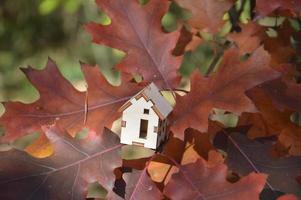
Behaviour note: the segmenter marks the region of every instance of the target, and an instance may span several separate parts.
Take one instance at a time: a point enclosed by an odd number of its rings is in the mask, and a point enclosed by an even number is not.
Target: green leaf
[[[267,35],[272,38],[276,38],[278,35],[277,31],[276,30],[272,28],[268,28],[268,30],[266,32]]]
[[[144,5],[148,3],[150,1],[148,0],[139,0],[139,3],[142,5]]]
[[[89,130],[88,128],[83,128],[81,131],[76,134],[75,138],[80,140],[83,139],[84,139],[88,136]]]
[[[107,25],[111,24],[111,20],[108,15],[107,15],[103,12],[102,11],[99,17],[99,23],[103,25]]]
[[[31,144],[40,137],[40,133],[39,132],[36,132],[32,133],[28,135],[21,137],[15,140],[12,144],[13,147],[17,149],[23,150],[28,146]]]
[[[170,12],[167,12],[163,17],[161,22],[164,28],[167,32],[171,32],[176,30],[177,29],[177,25],[176,16]]]
[[[4,136],[5,132],[4,127],[2,126],[0,126],[0,137]]]
[[[177,20],[183,20],[185,21],[189,19],[192,15],[192,13],[190,11],[183,8],[176,4],[177,3],[172,2],[170,6],[169,12],[170,12],[175,16]]]
[[[289,19],[290,24],[295,31],[300,31],[301,30],[300,23],[299,24],[298,20],[294,19]]]
[[[122,159],[129,160],[133,160],[143,158],[149,157],[153,155],[155,153],[153,149],[152,151],[151,149],[138,146],[132,145],[124,145],[126,146],[122,146],[121,153],[121,155]]]
[[[232,23],[230,21],[226,21],[226,22],[218,34],[218,36],[223,37],[225,36],[231,31],[232,27]]]
[[[250,0],[249,0],[245,1],[245,2],[243,6],[243,11],[242,11],[240,16],[239,19],[242,23],[247,24],[248,22],[251,18],[251,4]]]
[[[199,32],[202,38],[207,41],[213,41],[213,35],[209,32],[199,31],[201,32]]]
[[[93,182],[95,183],[90,183],[88,187],[88,191],[87,198],[99,198],[104,199],[106,197],[107,193],[108,193],[106,189],[97,182]]]
[[[238,116],[234,114],[229,114],[224,111],[225,110],[218,109],[214,109],[214,113],[215,114],[211,115],[211,120],[220,122],[221,123],[226,127],[236,127],[238,120]]]
[[[82,3],[82,0],[66,0],[64,4],[64,8],[67,12],[71,13],[75,13],[80,7]]]
[[[283,23],[286,18],[284,17],[266,17],[262,18],[258,20],[258,24],[263,25],[261,26],[274,27],[280,26]]]
[[[292,36],[290,36],[290,42],[293,48],[296,49],[298,48],[298,41]]]
[[[43,0],[39,6],[39,13],[42,15],[47,15],[51,13],[58,8],[58,7],[61,2],[60,0]]]
[[[12,146],[9,144],[0,144],[0,152],[8,151],[12,149]]]
[[[212,61],[214,54],[213,48],[210,42],[205,42],[200,45],[192,52],[186,52],[184,56],[183,62],[180,68],[180,73],[184,76],[189,76],[194,69],[198,68],[201,72],[203,75],[206,72]]]

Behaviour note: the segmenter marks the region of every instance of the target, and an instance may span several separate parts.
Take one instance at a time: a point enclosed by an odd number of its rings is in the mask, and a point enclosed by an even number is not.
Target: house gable
[[[172,109],[171,105],[166,101],[158,89],[154,84],[150,84],[124,104],[119,110],[119,112],[122,112],[121,131],[120,142],[124,144],[144,146],[145,147],[155,149],[159,146],[162,141],[166,139],[166,129],[167,117]]]
[[[155,85],[156,84],[151,83],[150,85],[145,88],[140,92],[133,97],[128,101],[117,111],[122,112],[125,110],[129,107],[133,105],[134,107],[135,102],[137,102],[140,98],[144,98],[145,101],[148,102],[150,101],[152,104],[152,108],[157,115],[161,120],[164,120],[169,114],[172,110],[172,108],[170,104],[166,101],[158,89]]]

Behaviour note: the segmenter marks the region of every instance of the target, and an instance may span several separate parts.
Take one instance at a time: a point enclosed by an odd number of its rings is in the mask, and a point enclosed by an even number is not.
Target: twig
[[[88,112],[88,88],[86,89],[85,98],[84,113],[84,126],[86,124]]]

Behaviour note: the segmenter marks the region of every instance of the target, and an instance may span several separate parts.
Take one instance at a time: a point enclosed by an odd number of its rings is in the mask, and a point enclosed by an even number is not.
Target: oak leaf
[[[225,200],[240,199],[245,200],[254,199],[259,199],[259,195],[265,184],[266,176],[267,175],[252,173],[247,176],[242,178],[236,183],[231,183],[226,180],[227,172],[227,166],[224,164],[208,165],[205,160],[199,158],[196,162],[181,166],[180,171],[173,175],[171,179],[164,189],[164,194],[171,199],[178,200],[183,199],[210,199]]]
[[[53,61],[49,60],[45,69],[41,70],[36,70],[32,68],[24,69],[23,70],[30,82],[36,87],[40,94],[40,98],[35,102],[28,104],[17,102],[9,102],[5,103],[5,113],[0,119],[0,124],[4,126],[5,130],[5,136],[1,138],[2,140],[11,141],[21,136],[35,132],[43,132],[40,126],[55,124],[63,130],[67,130],[70,135],[74,136],[80,131],[85,128],[100,134],[105,126],[110,127],[112,123],[118,115],[117,110],[124,102],[141,89],[137,84],[129,82],[124,74],[122,84],[118,87],[112,86],[104,77],[96,67],[81,66],[84,73],[88,86],[87,92],[80,92],[73,87],[61,74]]]
[[[75,140],[68,135],[64,136],[57,134],[57,130],[52,127],[43,127],[44,131],[54,147],[55,154],[50,157],[45,159],[40,159],[34,158],[21,151],[16,150],[0,153],[0,199],[41,199],[45,198],[50,199],[85,199],[87,194],[88,184],[97,182],[103,186],[108,192],[107,197],[112,197],[116,196],[112,191],[114,184],[115,178],[113,170],[123,164],[119,154],[121,146],[119,141],[119,137],[106,128],[101,136],[94,133],[90,133],[87,139],[81,140]],[[16,192],[17,187],[21,189]]]
[[[163,33],[161,25],[161,19],[168,9],[169,4],[167,0],[153,0],[144,6],[140,5],[137,0],[117,0],[113,1],[109,0],[98,0],[96,1],[99,6],[111,19],[112,23],[106,26],[94,23],[90,23],[86,25],[86,29],[91,33],[94,42],[98,44],[103,44],[123,51],[127,53],[126,57],[122,62],[117,65],[117,68],[125,72],[139,74],[143,76],[144,81],[149,82],[153,81],[162,88],[170,89],[174,87],[178,84],[179,79],[177,72],[181,62],[181,57],[173,57],[172,52],[180,33],[177,31],[170,33]]]
[[[264,0],[256,0],[256,9],[261,16],[266,16],[270,14],[274,11],[278,9],[281,10],[290,10],[296,12],[296,14],[300,13],[301,7],[301,1],[299,0],[289,0],[291,1],[283,0],[272,0],[268,1]]]
[[[194,33],[189,30],[184,25],[181,29],[180,36],[177,42],[175,49],[173,50],[173,54],[178,56],[183,54],[187,51],[192,51],[199,45],[203,42],[203,39],[199,37]]]
[[[215,150],[215,148],[212,143],[214,137],[216,133],[220,131],[221,128],[218,123],[213,121],[209,121],[208,131],[206,133],[202,133],[194,129],[190,128],[186,129],[185,131],[185,135],[184,140],[186,143],[186,151],[184,152],[184,156],[186,152],[187,154],[187,150],[189,146],[193,147],[194,151],[205,160],[208,160],[208,155],[210,151]]]
[[[44,158],[49,156],[53,154],[54,153],[54,149],[52,144],[51,144],[49,140],[46,136],[45,134],[41,134],[37,140],[36,140],[31,144],[24,149],[26,152],[33,156],[37,158]]]
[[[215,33],[218,32],[223,25],[223,21],[222,19],[224,14],[230,9],[233,4],[231,1],[227,0],[223,1],[213,0],[175,0],[175,2],[179,4],[182,7],[191,11],[192,15],[188,22],[194,28]]]
[[[256,140],[251,140],[244,134],[244,130],[239,130],[238,128],[235,132],[227,131],[227,134],[223,133],[219,133],[215,138],[222,137],[225,144],[215,143],[215,146],[227,152],[226,162],[230,170],[232,170],[237,173],[244,176],[248,174],[253,171],[256,171],[261,173],[265,173],[269,175],[267,181],[267,187],[274,193],[273,198],[277,197],[276,192],[277,191],[294,194],[300,196],[301,193],[300,186],[296,179],[301,170],[301,161],[300,157],[272,157],[270,150],[274,142],[273,142],[272,138],[264,138]]]
[[[273,105],[277,107],[280,110],[289,110],[301,113],[301,103],[300,105],[301,99],[301,85],[296,83],[292,81],[287,80],[283,78],[284,79],[278,79],[267,82],[262,85],[262,88],[265,92],[271,99],[273,103]]]
[[[239,32],[234,32],[227,35],[228,40],[229,40],[235,43],[235,44],[239,49],[241,54],[251,53],[259,47],[262,41],[264,32],[263,28],[255,23],[251,22],[247,23],[249,24],[243,25],[241,27],[241,31]]]
[[[134,170],[130,173],[124,173],[122,178],[126,181],[125,198],[127,200],[144,199],[147,200],[158,200],[163,199],[163,195],[160,190],[159,190],[155,184],[148,175],[147,172],[146,168],[142,169],[144,170],[138,170],[132,169]]]
[[[183,137],[184,130],[189,127],[199,130],[201,132],[206,132],[208,125],[208,116],[213,108],[217,108],[232,112],[239,115],[243,112],[254,112],[257,110],[251,100],[245,95],[245,91],[254,87],[264,82],[278,77],[279,73],[269,68],[269,60],[270,58],[267,52],[260,47],[253,53],[249,59],[245,61],[241,61],[239,55],[239,51],[232,48],[225,53],[223,61],[218,71],[207,78],[200,75],[200,73],[196,72],[191,76],[191,91],[183,97],[177,96],[177,102],[172,114],[171,129],[177,137]]]
[[[301,50],[300,40],[301,36],[301,32],[293,29],[288,21],[285,21],[277,30],[277,37],[270,37],[266,36],[263,40],[264,46],[266,50],[270,53],[271,57],[271,63],[275,66],[285,63],[294,63],[294,61],[297,65],[299,63],[295,61],[299,54],[300,56]],[[295,48],[290,41],[295,40]]]
[[[120,175],[117,182],[125,188],[120,190],[119,195],[120,196],[128,200],[129,199],[163,199],[163,193],[159,190],[158,185],[164,186],[169,179],[172,173],[176,171],[175,163],[179,162],[181,161],[185,146],[183,141],[177,138],[171,137],[159,152],[158,152],[149,158],[140,159],[132,160],[128,160],[123,162],[123,167],[130,168],[128,172],[123,170],[119,170]]]
[[[272,102],[270,98],[265,93],[261,88],[254,88],[248,92],[248,96],[252,99],[258,109],[259,109],[260,113],[252,114],[244,114],[240,120],[238,125],[252,125],[248,131],[248,135],[252,138],[265,137],[274,135],[278,135],[278,142],[276,146],[275,146],[278,153],[283,154],[289,153],[290,155],[294,155],[296,156],[301,155],[301,127],[290,120],[292,112],[285,110],[281,111],[274,107]]]
[[[286,194],[288,195],[284,195],[276,199],[279,200],[297,200],[299,199],[295,196],[291,194]]]

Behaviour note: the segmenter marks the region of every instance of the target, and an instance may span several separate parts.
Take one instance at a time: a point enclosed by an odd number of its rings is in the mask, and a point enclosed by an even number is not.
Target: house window
[[[140,131],[139,138],[141,138],[145,139],[147,136],[148,122],[148,120],[141,119],[140,126]]]
[[[144,109],[144,114],[149,114],[149,109]]]
[[[121,121],[121,127],[126,127],[126,121]]]
[[[158,133],[158,127],[156,126],[154,126],[154,132],[157,133]]]

